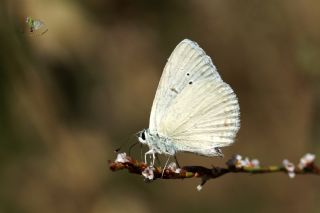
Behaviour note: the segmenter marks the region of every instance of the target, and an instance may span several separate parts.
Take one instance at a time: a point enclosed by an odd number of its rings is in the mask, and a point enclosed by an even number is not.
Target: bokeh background
[[[167,58],[176,45],[184,38],[189,38],[198,42],[212,58],[223,79],[232,86],[239,98],[241,109],[241,128],[235,144],[223,150],[226,158],[208,158],[187,154],[178,155],[181,165],[223,166],[226,160],[236,153],[259,159],[263,165],[280,164],[285,157],[296,163],[307,151],[320,155],[320,2],[316,0],[224,1],[213,0],[161,1],[140,0],[136,1],[124,0],[109,1],[101,0],[62,1],[36,0],[2,0],[0,8],[0,164],[0,212],[86,212],[90,213],[115,212],[320,212],[320,179],[316,176],[299,176],[291,180],[284,174],[257,175],[233,174],[209,181],[201,192],[196,192],[199,179],[162,181],[145,184],[141,176],[120,172],[113,173],[108,168],[108,160],[116,159],[113,150],[128,140],[133,143],[135,133],[148,126],[149,113],[157,85]],[[26,15],[42,20],[49,31],[41,36],[30,36],[23,32]],[[138,147],[133,152],[138,157],[141,151]]]

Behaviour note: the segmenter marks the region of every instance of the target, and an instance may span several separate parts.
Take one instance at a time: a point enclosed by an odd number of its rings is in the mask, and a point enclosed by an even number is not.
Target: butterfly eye
[[[146,139],[145,135],[145,131],[144,130],[141,134],[141,137],[144,141]]]
[[[145,130],[144,130],[140,132],[138,138],[139,142],[144,143],[146,143],[146,139]]]

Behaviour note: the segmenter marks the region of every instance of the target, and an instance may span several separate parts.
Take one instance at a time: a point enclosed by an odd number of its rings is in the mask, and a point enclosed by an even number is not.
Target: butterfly
[[[240,127],[240,109],[237,97],[231,87],[223,81],[213,64],[211,59],[197,43],[185,38],[176,47],[169,58],[166,64],[158,86],[152,106],[148,129],[144,129],[138,133],[138,139],[140,143],[148,145],[149,149],[145,154],[145,162],[147,162],[147,155],[151,155],[153,158],[152,166],[154,163],[156,154],[165,154],[170,156],[174,156],[179,152],[187,152],[210,157],[215,156],[223,156],[222,152],[220,148],[228,146],[232,144]]]
[[[34,19],[31,17],[27,17],[26,20],[27,25],[27,29],[26,30],[28,34],[32,36],[41,35],[45,34],[48,30],[48,28],[46,28],[46,26],[43,21],[35,19]]]

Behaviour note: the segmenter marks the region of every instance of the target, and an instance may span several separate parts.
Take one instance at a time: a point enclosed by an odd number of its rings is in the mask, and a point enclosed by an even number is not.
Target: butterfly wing
[[[240,124],[239,116],[240,116],[238,100],[230,86],[222,81],[211,60],[205,53],[196,43],[189,40],[183,40],[175,49],[171,55],[167,63],[160,81],[154,102],[152,108],[150,120],[150,130],[170,139],[177,149],[177,151],[183,151],[197,153],[203,155],[210,156],[221,155],[216,148],[227,146],[234,142],[234,138],[239,128]]]
[[[167,110],[173,101],[189,83],[191,81],[195,81],[207,78],[221,79],[219,75],[211,61],[210,57],[208,57],[202,49],[194,42],[186,39],[179,43],[172,53],[167,62],[160,80],[153,103],[151,111],[149,126],[149,131],[159,133],[159,125]]]
[[[33,26],[31,26],[35,29],[33,30],[38,30],[44,27],[45,26],[44,22],[43,22],[40,20],[34,20],[33,22]]]
[[[172,103],[172,104],[168,109],[159,126],[159,131],[161,132],[173,142],[178,151],[192,152],[207,156],[222,155],[216,148],[227,146],[233,143],[235,137],[240,125],[239,114],[240,116],[238,100],[230,86],[222,81],[213,81],[209,79],[204,79],[186,87]]]

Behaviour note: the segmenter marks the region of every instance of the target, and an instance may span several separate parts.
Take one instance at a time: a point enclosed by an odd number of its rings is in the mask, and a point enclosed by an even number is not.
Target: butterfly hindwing
[[[212,81],[206,79],[201,81],[196,82],[183,90],[180,95],[176,98],[168,109],[165,115],[161,121],[159,131],[164,133],[175,145],[179,151],[193,152],[198,154],[210,156],[219,155],[214,148],[217,148],[227,146],[234,142],[234,139],[240,125],[239,114],[239,107],[237,98],[230,86],[222,81]]]

